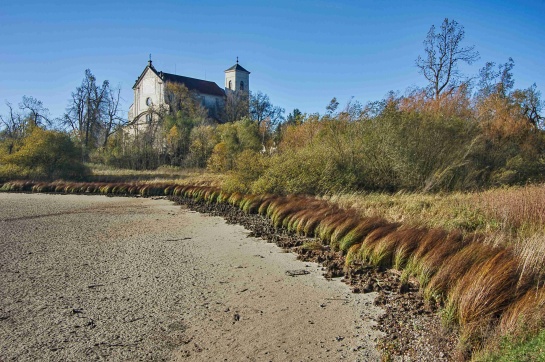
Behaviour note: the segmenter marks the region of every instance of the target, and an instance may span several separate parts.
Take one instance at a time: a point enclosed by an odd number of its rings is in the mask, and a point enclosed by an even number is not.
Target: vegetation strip
[[[397,304],[407,309],[406,314],[429,315],[439,306],[444,326],[458,332],[458,347],[454,355],[451,349],[452,338],[447,333],[437,339],[436,344],[444,344],[439,355],[447,359],[463,357],[468,358],[484,347],[490,348],[502,336],[523,336],[536,335],[543,326],[543,311],[545,304],[545,293],[541,285],[540,275],[525,267],[511,247],[493,247],[482,242],[482,238],[463,236],[460,232],[406,226],[379,218],[362,218],[351,209],[343,209],[326,201],[304,196],[247,195],[226,192],[214,187],[152,184],[63,183],[7,182],[0,186],[0,191],[75,193],[116,195],[169,196],[201,211],[222,215],[232,222],[241,222],[259,237],[265,237],[283,247],[296,247],[303,257],[321,262],[328,270],[327,275],[331,277],[346,274],[346,280],[353,284],[356,292],[381,291],[376,303],[391,303],[400,299],[405,299]],[[379,343],[387,354],[403,354],[412,356],[416,353],[413,340],[390,333]],[[263,223],[261,216],[271,220]],[[395,267],[399,272],[388,270]],[[399,298],[406,293],[408,298]]]

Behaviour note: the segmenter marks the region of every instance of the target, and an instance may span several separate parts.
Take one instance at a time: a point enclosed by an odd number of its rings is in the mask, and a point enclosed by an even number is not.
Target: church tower
[[[225,90],[249,92],[249,74],[251,73],[239,65],[238,56],[237,61],[235,65],[226,70],[225,71]]]

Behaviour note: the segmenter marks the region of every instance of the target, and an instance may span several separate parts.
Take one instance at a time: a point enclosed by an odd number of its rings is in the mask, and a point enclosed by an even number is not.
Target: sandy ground
[[[247,237],[248,231],[239,226],[227,225],[222,218],[205,216],[179,207],[166,200],[93,196],[23,194],[0,194],[0,361],[72,361],[95,360],[122,361],[295,361],[326,360],[373,361],[381,359],[373,346],[380,333],[371,328],[382,311],[373,305],[374,294],[353,294],[342,282],[324,280],[319,265],[297,261],[295,256],[259,239]]]

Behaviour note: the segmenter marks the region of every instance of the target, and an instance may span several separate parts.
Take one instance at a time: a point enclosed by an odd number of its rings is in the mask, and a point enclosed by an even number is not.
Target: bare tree
[[[117,127],[126,124],[126,122],[120,114],[120,97],[121,89],[119,86],[115,88],[110,88],[108,92],[106,102],[107,102],[106,109],[106,118],[103,124],[103,134],[104,136],[103,147],[106,147],[109,137],[116,131]]]
[[[44,107],[42,101],[38,100],[31,96],[23,96],[23,101],[19,104],[19,108],[24,111],[28,111],[29,113],[28,117],[31,122],[33,126],[42,126],[51,125],[51,122],[48,117],[49,113],[48,109]]]
[[[222,116],[223,120],[227,122],[234,122],[239,120],[245,117],[249,116],[249,97],[247,92],[238,90],[236,91],[228,91],[226,96],[225,103]]]
[[[415,62],[420,71],[430,83],[430,88],[436,99],[444,91],[451,92],[460,85],[461,77],[458,68],[458,63],[463,62],[470,64],[479,59],[479,53],[474,50],[474,46],[463,47],[462,44],[465,34],[464,28],[454,20],[450,21],[446,17],[437,33],[436,28],[432,25],[424,41],[425,49],[425,53],[424,57],[419,56]]]
[[[23,138],[25,134],[26,124],[26,119],[19,113],[15,112],[11,103],[5,102],[9,110],[9,115],[4,117],[5,116],[0,115],[0,141],[5,141],[7,149],[8,154],[13,153],[16,143]]]
[[[513,97],[515,101],[518,105],[520,112],[523,116],[533,127],[543,129],[544,125],[545,118],[542,114],[542,111],[545,104],[541,99],[541,93],[537,89],[535,82],[532,86],[527,89],[521,90],[515,90],[513,93]]]
[[[82,158],[84,161],[88,158],[89,151],[99,145],[99,137],[103,128],[103,122],[108,111],[107,103],[109,91],[109,83],[106,79],[101,86],[96,84],[96,79],[89,69],[87,69],[83,80],[81,86],[77,87],[75,92],[72,93],[72,98],[63,117],[63,124],[71,129],[77,137],[82,147]]]

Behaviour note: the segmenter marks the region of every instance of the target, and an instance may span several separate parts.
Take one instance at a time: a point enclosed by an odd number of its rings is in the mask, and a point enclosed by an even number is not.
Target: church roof
[[[225,71],[225,72],[232,71],[242,71],[247,73],[249,74],[251,73],[244,68],[238,64],[238,60],[237,59],[237,63],[231,67],[226,70]]]
[[[190,91],[194,90],[202,94],[205,94],[219,96],[225,96],[225,92],[214,82],[198,79],[177,75],[166,73],[159,73],[159,76],[165,81],[176,83],[181,83],[185,85]]]
[[[166,82],[181,83],[185,85],[190,91],[196,91],[202,94],[206,94],[210,95],[221,96],[221,97],[225,96],[225,92],[214,82],[192,78],[168,73],[158,72],[152,64],[151,59],[147,66],[136,81],[133,87],[133,90],[140,81],[146,72],[147,69],[151,69],[159,78]]]

